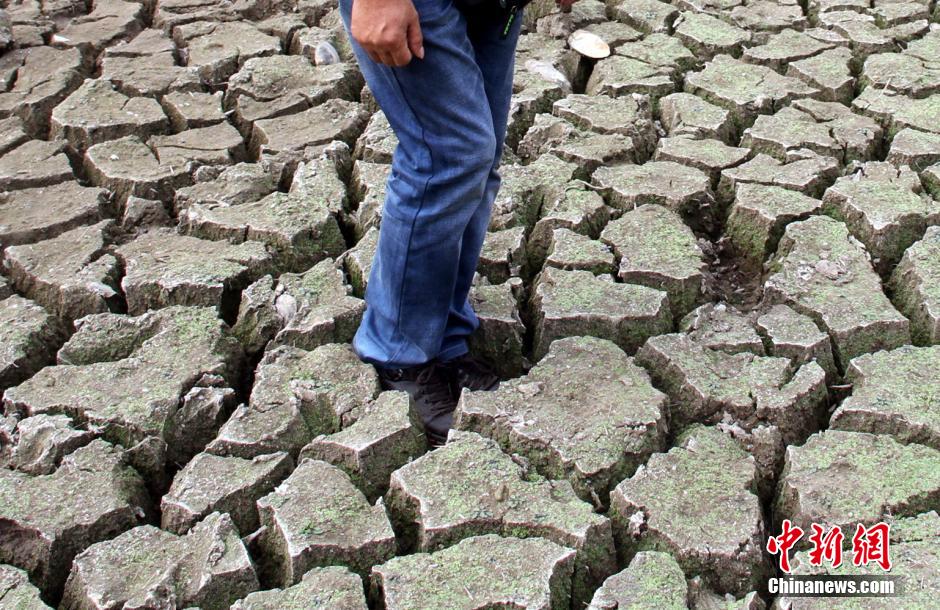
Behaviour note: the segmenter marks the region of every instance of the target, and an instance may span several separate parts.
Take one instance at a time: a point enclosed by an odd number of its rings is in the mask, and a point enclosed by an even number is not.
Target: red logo
[[[891,570],[892,564],[889,554],[889,539],[890,525],[881,522],[866,529],[862,524],[858,524],[852,540],[853,562],[854,566],[862,566],[874,561],[886,571]]]
[[[779,568],[786,573],[790,573],[789,554],[789,550],[802,538],[804,531],[800,527],[792,525],[791,520],[785,519],[782,524],[782,531],[780,535],[776,537],[770,537],[767,542],[767,551],[772,554],[779,554]]]
[[[890,525],[882,522],[867,528],[859,523],[852,538],[852,563],[856,566],[866,566],[870,563],[874,563],[886,571],[890,571],[892,564],[889,552],[889,541]],[[840,526],[834,526],[827,531],[823,526],[813,523],[809,540],[812,546],[809,552],[809,563],[813,566],[822,566],[825,561],[833,568],[838,568],[843,562],[843,544],[845,537]],[[779,569],[786,574],[791,572],[789,553],[804,536],[804,530],[787,519],[782,522],[780,535],[768,539],[766,546],[767,553],[778,556]]]
[[[844,536],[839,526],[835,526],[823,535],[825,531],[822,527],[814,523],[810,525],[814,533],[810,535],[810,541],[813,545],[812,549],[809,553],[810,564],[814,566],[821,566],[824,559],[832,565],[833,569],[839,567],[842,562],[842,545]]]

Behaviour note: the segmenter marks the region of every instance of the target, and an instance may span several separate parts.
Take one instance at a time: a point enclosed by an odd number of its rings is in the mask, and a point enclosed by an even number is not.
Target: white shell
[[[597,35],[582,29],[574,32],[569,36],[568,43],[571,48],[580,54],[587,57],[595,59],[602,59],[608,57],[611,52],[609,45]]]
[[[571,84],[562,72],[561,72],[548,61],[529,59],[524,64],[526,70],[560,86],[566,90],[570,90]]]
[[[314,61],[315,65],[320,66],[338,63],[342,60],[341,59],[336,49],[329,42],[323,41],[316,46],[314,53]]]

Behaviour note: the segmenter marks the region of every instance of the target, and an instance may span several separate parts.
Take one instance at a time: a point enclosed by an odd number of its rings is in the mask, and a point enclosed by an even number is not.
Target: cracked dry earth
[[[360,76],[333,0],[5,0],[0,3],[0,371],[0,608],[127,609],[600,609],[932,608],[940,589],[940,20],[937,0],[580,0],[568,16],[539,0],[526,9],[499,194],[471,298],[483,321],[472,349],[499,365],[504,380],[497,392],[463,393],[448,444],[431,452],[407,394],[381,391],[376,374],[350,351],[376,244],[395,137]],[[767,593],[777,565],[763,549],[785,518],[800,526],[891,522],[895,573],[906,577],[906,597],[892,600],[787,599]],[[565,42],[580,27],[607,39],[614,54],[596,62],[581,59]],[[791,560],[801,574],[814,572],[802,545]]]

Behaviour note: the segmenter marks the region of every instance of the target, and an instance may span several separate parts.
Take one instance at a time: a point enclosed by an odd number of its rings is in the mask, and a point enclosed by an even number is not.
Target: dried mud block
[[[938,133],[938,129],[935,124],[936,106],[940,96],[932,96],[922,99],[913,99],[888,90],[868,87],[852,100],[851,106],[854,111],[874,119],[884,126],[888,137],[892,137],[905,128],[911,128],[930,133]]]
[[[854,58],[852,52],[844,47],[838,47],[823,52],[817,55],[791,63],[788,67],[786,75],[790,77],[794,77],[818,89],[820,93],[816,97],[822,101],[850,104],[855,94],[856,81],[853,71]]]
[[[74,19],[53,38],[54,44],[65,47],[75,47],[81,50],[87,59],[93,61],[98,52],[120,40],[127,40],[133,37],[143,29],[145,17],[144,13],[145,9],[141,3],[118,0],[99,0],[93,4],[93,10],[86,15]]]
[[[539,113],[534,118],[533,122],[516,148],[516,152],[519,157],[526,160],[534,159],[549,152],[551,147],[567,142],[587,133],[577,128],[567,120],[547,113]]]
[[[21,608],[29,610],[51,610],[51,608],[42,602],[39,590],[29,582],[28,574],[24,571],[7,565],[0,565],[0,589],[3,593],[0,597],[0,601],[7,607],[16,609]]]
[[[17,295],[12,295],[0,301],[0,364],[0,390],[18,384],[31,376],[41,368],[54,359],[54,354],[60,343],[65,337],[65,331],[53,316],[37,304]]]
[[[248,534],[257,530],[259,525],[255,502],[272,491],[279,482],[287,477],[293,467],[293,462],[286,452],[258,455],[250,460],[236,457],[221,457],[206,453],[200,453],[187,463],[175,477],[172,485],[161,501],[161,528],[176,534],[184,534],[210,513],[214,512],[227,513],[239,531]]]
[[[837,377],[838,371],[835,365],[830,338],[826,333],[820,330],[810,317],[798,313],[787,305],[775,305],[757,319],[756,325],[768,348],[768,355],[787,358],[798,366],[814,360],[826,372],[828,380],[832,381]]]
[[[767,155],[758,154],[748,162],[722,171],[716,194],[720,202],[727,204],[734,200],[737,188],[743,184],[758,184],[768,186],[774,186],[798,192],[813,198],[821,198],[825,190],[840,174],[840,164],[834,157],[820,156],[808,152],[806,157],[783,163]]]
[[[160,0],[154,10],[153,25],[168,32],[179,26],[200,21],[230,21],[240,17],[232,5],[224,4],[211,0]]]
[[[679,11],[672,5],[654,0],[624,0],[612,7],[611,14],[612,18],[647,34],[660,33],[668,34],[674,22],[679,15]]]
[[[512,228],[489,232],[485,235],[476,270],[491,283],[496,284],[503,283],[511,277],[519,277],[523,272],[523,266],[526,262],[525,233],[526,228],[522,226],[517,226]]]
[[[391,485],[385,499],[392,521],[404,536],[404,544],[420,552],[430,552],[453,545],[467,537],[489,534],[520,537],[541,537],[577,550],[572,594],[575,602],[587,602],[592,591],[608,576],[616,570],[616,558],[609,520],[594,513],[591,505],[579,499],[568,481],[547,481],[535,476],[503,452],[496,442],[467,431],[450,434],[446,445],[402,467],[392,474]]]
[[[893,137],[886,161],[900,167],[906,165],[916,172],[921,173],[933,164],[940,162],[940,133],[929,133],[910,128],[904,128]]]
[[[709,176],[698,169],[670,161],[653,161],[640,165],[624,165],[598,168],[593,174],[592,182],[601,188],[609,205],[618,210],[630,210],[645,204],[657,204],[670,209],[697,226],[708,227],[714,223],[715,206]]]
[[[902,53],[879,53],[868,56],[863,65],[859,79],[859,83],[862,88],[873,87],[880,90],[886,89],[913,98],[922,98],[940,91],[940,70],[935,63],[940,38],[940,34],[933,33],[911,42]]]
[[[743,596],[737,597],[728,594],[720,595],[711,590],[705,585],[700,577],[693,577],[688,583],[689,607],[693,610],[766,610],[766,604],[756,591],[752,591]]]
[[[747,148],[731,147],[716,139],[694,139],[687,137],[669,137],[660,139],[653,157],[654,161],[669,161],[695,168],[707,173],[713,186],[717,185],[722,170],[739,165],[752,156],[752,152]]]
[[[90,546],[142,523],[152,509],[141,477],[126,464],[119,450],[104,441],[97,440],[65,457],[54,474],[33,476],[0,468],[0,520],[3,534],[0,538],[0,562],[8,563],[27,571],[46,596],[55,597],[60,594],[73,558]]]
[[[517,279],[494,286],[483,285],[473,286],[470,291],[469,300],[480,322],[480,327],[469,337],[469,348],[472,353],[492,364],[501,377],[506,378],[520,376],[526,363],[524,353],[525,327],[520,317],[517,294],[522,287],[521,281]]]
[[[715,429],[696,426],[682,433],[669,453],[656,453],[632,478],[622,481],[611,494],[611,514],[616,539],[624,556],[629,558],[639,551],[663,551],[672,555],[685,572],[700,575],[707,584],[718,592],[742,595],[756,588],[771,571],[764,553],[764,521],[758,497],[753,492],[756,476],[753,460],[729,437]]]
[[[940,382],[940,346],[926,347],[905,346],[898,349],[867,354],[852,360],[846,371],[846,381],[853,384],[853,394],[843,401],[833,415],[829,426],[833,429],[891,435],[903,443],[919,443],[940,451],[940,418],[937,413],[935,392]]]
[[[751,32],[755,42],[759,43],[764,41],[771,35],[788,29],[801,30],[806,29],[808,22],[803,13],[802,7],[796,0],[757,0],[746,4],[734,6],[730,13],[730,21],[737,26]]]
[[[940,528],[940,520],[935,510],[915,516],[890,519],[890,556],[893,563],[890,575],[899,577],[905,583],[903,593],[904,605],[911,608],[929,608],[934,605],[937,588],[940,584],[939,572],[940,560],[937,550]],[[855,567],[852,561],[844,560],[840,567],[835,569],[825,562],[820,566],[811,566],[807,551],[799,551],[790,560],[793,575],[819,575],[854,576],[885,575],[882,567],[876,564]],[[851,610],[858,607],[857,600],[795,597],[780,596],[775,599],[770,610]],[[898,606],[897,599],[888,597],[865,600],[865,607],[875,610],[889,610]],[[846,535],[854,534],[853,528]]]
[[[698,57],[707,61],[721,54],[740,57],[744,46],[751,40],[751,33],[715,16],[700,12],[687,11],[680,14],[679,18],[673,24],[674,35]]]
[[[276,38],[263,33],[253,24],[247,21],[211,22],[206,21],[183,25],[174,29],[173,37],[181,49],[186,65],[197,70],[204,83],[214,85],[223,84],[249,60],[256,57],[274,55],[281,52],[280,41]]]
[[[222,92],[211,93],[175,91],[164,96],[161,101],[162,106],[174,130],[178,132],[210,126],[224,122],[226,118],[222,105]]]
[[[363,298],[367,287],[373,261],[378,247],[379,229],[371,226],[357,242],[355,246],[344,252],[340,258],[349,282],[356,297]]]
[[[366,406],[358,420],[348,427],[332,434],[318,436],[302,449],[298,461],[310,458],[327,462],[345,471],[371,503],[387,491],[392,473],[427,451],[427,444],[421,419],[410,397],[402,391],[382,392],[373,403]]]
[[[596,237],[607,223],[610,217],[610,211],[599,194],[579,183],[570,183],[558,197],[544,201],[539,212],[539,217],[528,237],[526,245],[530,269],[540,269],[552,240],[554,230],[562,228],[590,237]]]
[[[166,201],[172,201],[174,189],[191,184],[188,167],[163,164],[152,150],[134,135],[98,144],[91,147],[84,153],[83,166],[92,184],[112,191],[117,202],[121,204],[130,196]]]
[[[530,303],[531,315],[535,325],[535,336],[533,340],[533,357],[537,360],[547,353],[552,342],[563,337],[592,336],[612,341],[631,354],[649,337],[668,332],[672,329],[673,319],[668,295],[663,291],[636,284],[617,283],[586,271],[563,271],[547,266],[538,276]]]
[[[911,320],[911,332],[914,342],[920,345],[940,344],[940,227],[929,227],[921,240],[906,250],[899,264],[893,273],[891,282],[894,293],[894,301],[901,312]]]
[[[82,151],[95,144],[132,135],[144,138],[154,134],[166,132],[170,124],[157,100],[144,97],[129,97],[116,90],[111,82],[101,79],[89,79],[54,109],[51,116],[51,137],[64,138],[77,150]]]
[[[600,236],[601,241],[611,246],[619,259],[618,277],[623,281],[665,291],[668,295],[673,317],[678,320],[696,306],[701,300],[705,266],[704,256],[693,233],[676,213],[659,205],[644,205],[624,214],[618,219],[609,223]]]
[[[855,55],[862,61],[871,54],[892,52],[898,49],[899,43],[908,42],[923,35],[928,30],[929,24],[925,19],[884,28],[880,27],[873,16],[856,14],[851,12],[844,12],[836,11],[822,14],[819,20],[821,26],[828,26],[848,40]]]
[[[232,329],[250,352],[258,352],[267,345],[289,345],[308,350],[330,343],[350,342],[365,310],[364,301],[350,295],[351,289],[344,284],[342,273],[331,260],[327,258],[302,274],[287,273],[281,274],[276,284],[271,276],[265,276],[244,290],[240,304],[238,318]]]
[[[391,164],[372,162],[356,160],[353,165],[350,178],[349,198],[355,202],[354,208],[344,213],[346,224],[352,224],[353,234],[356,239],[361,239],[369,229],[380,227],[386,194],[386,189],[391,173]]]
[[[197,525],[186,536],[177,536],[149,525],[144,525],[128,531],[113,539],[93,545],[75,559],[66,587],[61,607],[73,609],[84,608],[97,610],[112,607],[198,607],[208,610],[221,610],[229,608],[230,604],[259,588],[258,579],[250,558],[230,517],[225,514],[213,513]]]
[[[229,79],[225,97],[227,107],[234,111],[234,121],[246,132],[256,121],[295,113],[323,103],[331,99],[354,100],[363,84],[362,79],[355,64],[343,62],[316,67],[308,58],[297,55],[273,55],[250,59]]]
[[[238,131],[228,123],[224,122],[209,126],[191,129],[173,135],[152,137],[148,143],[162,165],[173,167],[183,166],[191,173],[204,166],[222,166],[231,165],[245,158],[244,142]]]
[[[80,53],[77,49],[59,50],[46,46],[40,46],[19,53],[20,62],[9,83],[0,94],[0,118],[16,116],[22,119],[28,133],[36,138],[45,135],[53,109],[73,91],[80,86],[83,80],[83,61]]]
[[[230,610],[367,610],[362,578],[341,566],[310,569],[297,584],[287,588],[255,592],[232,605]]]
[[[123,262],[125,273],[121,283],[127,300],[128,310],[131,315],[139,315],[149,310],[175,305],[214,306],[223,314],[234,314],[229,303],[241,289],[271,270],[271,257],[262,244],[252,241],[235,244],[205,240],[178,234],[169,230],[155,230],[142,235],[117,249],[114,254]]]
[[[588,271],[596,275],[613,274],[616,270],[616,263],[614,254],[611,247],[600,241],[592,239],[566,228],[559,228],[552,231],[552,239],[546,254],[545,265],[564,270],[579,270]]]
[[[257,502],[261,523],[264,528],[259,543],[271,578],[282,586],[296,584],[309,569],[333,565],[343,565],[360,574],[366,574],[372,566],[394,557],[397,547],[394,532],[381,504],[371,505],[343,471],[325,462],[308,459],[299,464],[292,474],[271,493]]]
[[[352,147],[364,128],[369,116],[364,107],[358,103],[340,99],[331,99],[304,111],[280,117],[259,120],[254,123],[249,147],[252,155],[293,155],[299,158],[307,147],[326,144],[339,139]]]
[[[552,104],[571,92],[570,80],[549,61],[526,59],[516,56],[514,79],[514,93],[511,99],[507,126],[506,143],[509,147],[516,146],[529,128],[538,113],[550,112]],[[536,36],[529,34],[519,38],[520,43],[525,39]]]
[[[361,362],[348,344],[329,344],[308,352],[284,345],[266,352],[257,368],[249,405],[240,406],[222,427],[216,439],[209,444],[205,451],[218,455],[229,455],[248,458],[267,453],[286,451],[295,455],[317,435],[333,433],[351,425],[359,418],[366,406],[376,398],[381,390],[375,367]]]
[[[372,115],[356,143],[354,154],[355,158],[367,162],[388,164],[392,162],[394,151],[398,145],[398,139],[391,127],[385,114],[380,110]]]
[[[134,318],[115,314],[103,314],[86,317],[77,323],[78,329],[59,352],[59,365],[44,368],[25,382],[4,392],[4,405],[7,410],[28,415],[66,413],[90,428],[100,429],[104,437],[130,450],[132,463],[148,476],[162,471],[166,458],[184,464],[210,440],[228,412],[233,393],[225,384],[238,378],[242,355],[241,348],[212,309],[172,307]]]
[[[31,140],[5,153],[0,159],[0,190],[8,191],[50,186],[73,180],[74,176],[68,158],[65,153],[65,144],[60,141]]]
[[[771,274],[764,285],[765,301],[770,304],[787,304],[796,311],[810,317],[829,334],[838,363],[843,367],[853,358],[864,353],[893,348],[910,343],[909,321],[896,311],[883,292],[881,282],[871,265],[867,251],[851,237],[845,224],[824,216],[815,217],[788,225],[781,240],[776,256],[771,263]]]
[[[0,193],[0,248],[55,238],[64,232],[99,220],[108,207],[108,194],[104,189],[82,187],[78,182],[70,181],[50,186]]]
[[[704,348],[721,351],[728,354],[750,353],[760,357],[765,355],[764,345],[751,319],[733,307],[725,303],[707,303],[698,307],[683,318],[679,324],[679,331],[687,334],[692,341]]]
[[[683,73],[697,69],[700,65],[699,59],[676,36],[669,36],[664,33],[654,33],[634,42],[625,43],[617,49],[617,54],[626,57],[633,59],[657,68],[677,82],[681,79]]]
[[[683,92],[671,94],[659,100],[660,120],[668,135],[673,137],[684,136],[699,139],[715,139],[728,143],[732,141],[735,129],[732,122],[730,112],[726,109],[712,104],[697,96]]]
[[[226,240],[233,243],[255,241],[269,245],[279,269],[294,271],[302,271],[325,259],[337,256],[345,250],[345,243],[336,217],[325,198],[316,196],[308,188],[308,192],[274,192],[257,201],[230,205],[223,203],[190,204],[180,214],[180,229],[182,233],[213,240]],[[298,172],[304,170],[302,164]]]
[[[799,100],[771,115],[760,115],[753,125],[744,131],[741,146],[748,147],[756,153],[766,154],[784,162],[791,160],[794,155],[803,156],[808,149],[821,156],[831,156],[846,165],[854,161],[866,161],[875,156],[882,140],[882,128],[871,118],[854,114],[840,103]]]
[[[748,352],[730,353],[698,343],[693,335],[671,334],[651,338],[637,354],[636,362],[650,371],[655,382],[667,392],[674,402],[670,413],[671,419],[675,424],[702,423],[727,423],[738,427],[742,433],[749,433],[763,425],[774,425],[788,444],[801,441],[819,428],[825,413],[827,396],[824,370],[813,362],[794,371],[788,358],[767,357]]]
[[[160,98],[176,94],[200,94],[203,86],[196,69],[178,66],[175,57],[175,49],[170,38],[157,38],[149,33],[156,30],[146,30],[125,47],[134,47],[135,51],[117,51],[122,45],[107,48],[100,61],[100,78],[110,82],[123,94],[134,97]],[[169,43],[169,50],[164,46]]]
[[[25,130],[25,126],[20,118],[15,116],[11,116],[6,118],[0,119],[0,156],[1,156],[31,139]]]
[[[889,163],[879,162],[870,162],[862,165],[860,173],[838,179],[826,192],[823,198],[824,211],[835,218],[844,221],[854,237],[863,243],[871,254],[876,270],[886,273],[898,262],[906,249],[923,236],[927,226],[940,224],[940,203],[922,193],[922,187],[917,174],[907,168],[898,169]]]
[[[107,312],[117,296],[117,285],[120,272],[119,262],[108,249],[108,236],[112,229],[113,221],[105,220],[93,225],[81,227],[67,231],[50,240],[10,247],[5,250],[3,265],[17,290],[58,316],[69,319],[76,319],[90,314]]]
[[[823,202],[795,191],[776,186],[745,182],[738,185],[735,189],[734,199],[726,225],[725,233],[736,252],[758,268],[768,256],[774,253],[786,226],[791,223],[821,212]]]
[[[784,468],[781,474],[774,506],[775,523],[787,519],[808,532],[813,522],[827,530],[838,524],[849,537],[858,523],[871,525],[889,516],[911,516],[934,508],[940,496],[940,451],[916,444],[902,445],[890,436],[837,430],[828,430],[812,436],[803,446],[788,446]],[[809,541],[805,539],[801,544],[805,547]]]
[[[597,96],[624,97],[631,94],[639,94],[648,96],[654,101],[675,91],[676,86],[668,72],[657,66],[630,57],[615,54],[598,61],[591,73],[585,89],[586,95]]]
[[[94,432],[73,427],[73,421],[66,415],[47,415],[43,414],[25,418],[18,421],[14,430],[15,442],[10,455],[9,466],[16,470],[35,476],[53,474],[66,456],[93,441],[96,435]]]
[[[551,479],[567,478],[581,498],[599,505],[605,503],[609,490],[623,477],[628,476],[654,452],[662,450],[666,431],[665,409],[666,397],[652,386],[646,373],[611,342],[590,337],[575,337],[556,341],[548,355],[523,377],[502,382],[497,390],[490,392],[463,392],[455,415],[453,429],[473,431],[497,439],[504,451],[521,454],[529,459],[540,474]],[[591,408],[585,411],[579,397],[586,393],[593,397]]]
[[[683,571],[674,558],[667,553],[656,551],[641,551],[635,555],[627,568],[605,580],[602,587],[596,591],[588,610],[607,610],[621,608],[629,608],[635,610],[683,610],[687,609],[688,589]]]
[[[257,201],[277,190],[277,180],[260,163],[240,163],[223,169],[218,175],[190,186],[176,189],[174,200],[175,213],[179,214],[183,209],[196,204],[233,206]]]
[[[420,553],[396,558],[372,570],[372,592],[387,610],[418,610],[432,608],[449,608],[455,610],[469,610],[482,607],[512,607],[527,610],[546,610],[569,607],[571,600],[571,577],[574,569],[575,551],[541,538],[504,538],[494,534],[469,538],[452,547],[433,553]]]
[[[719,55],[705,66],[704,70],[688,75],[685,81],[685,91],[701,96],[706,100],[730,111],[736,126],[740,129],[748,127],[756,118],[758,114],[770,114],[797,99],[816,95],[818,90],[794,78],[783,76],[764,66],[746,63],[726,55]]]
[[[489,231],[497,231],[522,226],[526,228],[533,227],[538,218],[539,211],[547,202],[556,200],[564,196],[565,187],[577,172],[576,164],[564,161],[552,154],[546,154],[527,165],[505,165],[500,168],[501,180],[501,187],[493,204],[489,227]]]
[[[749,47],[742,52],[741,59],[747,62],[766,66],[778,72],[785,72],[789,64],[805,59],[817,56],[823,52],[835,47],[834,43],[817,39],[800,31],[790,29],[786,29],[778,33],[769,36],[764,44]]]
[[[650,100],[647,96],[637,94],[618,97],[596,96],[581,94],[572,94],[555,102],[551,107],[551,113],[555,116],[566,120],[579,129],[600,134],[625,136],[631,138],[635,152],[644,158],[653,152],[657,137],[654,125]]]

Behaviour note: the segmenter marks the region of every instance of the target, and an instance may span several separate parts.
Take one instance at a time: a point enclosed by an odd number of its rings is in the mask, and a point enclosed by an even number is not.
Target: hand
[[[422,60],[424,56],[423,40],[417,11],[411,0],[354,0],[351,15],[350,34],[363,48],[374,61],[393,66],[403,66],[409,63],[414,55]]]
[[[579,0],[555,0],[557,5],[560,7],[561,11],[565,13],[570,12],[573,4]]]

